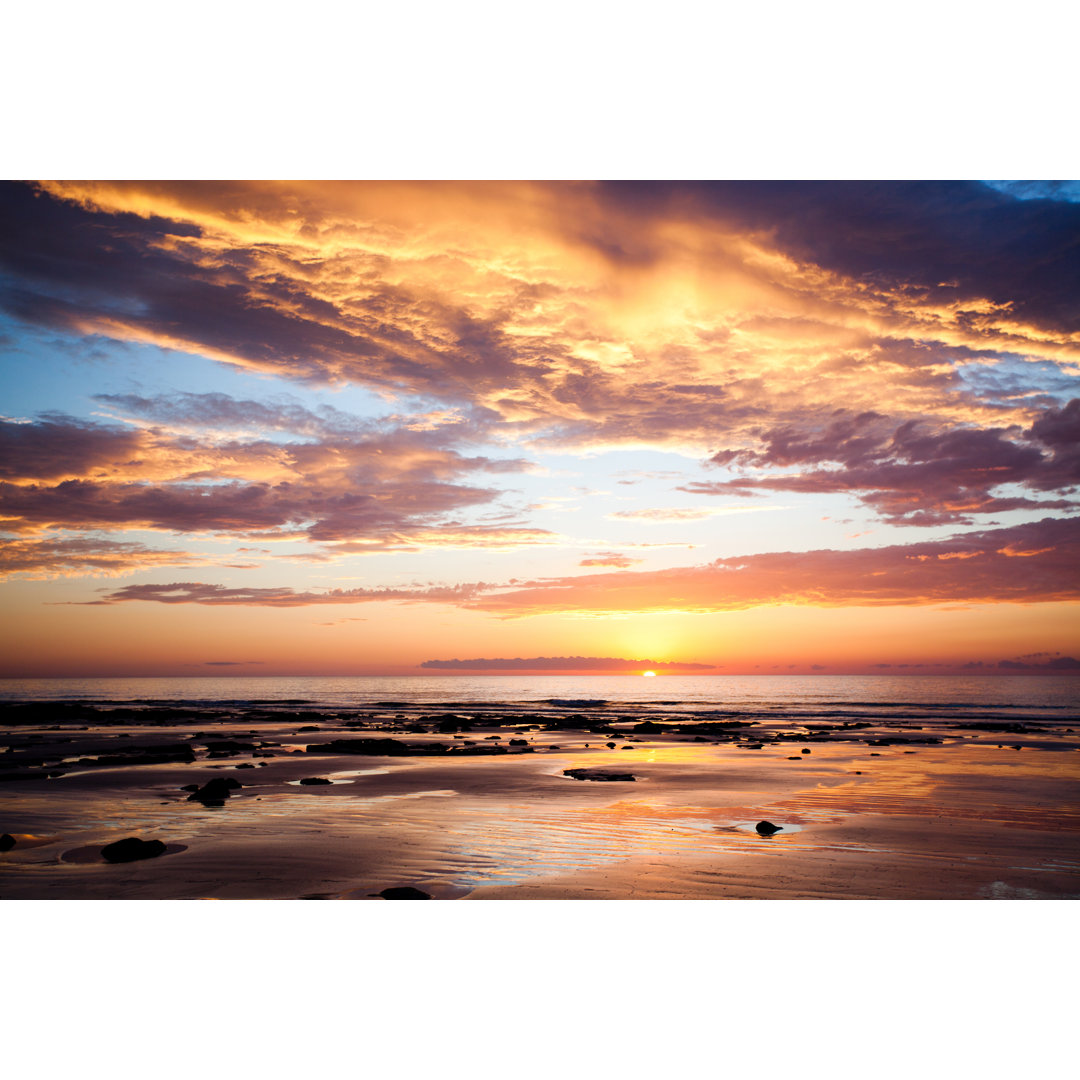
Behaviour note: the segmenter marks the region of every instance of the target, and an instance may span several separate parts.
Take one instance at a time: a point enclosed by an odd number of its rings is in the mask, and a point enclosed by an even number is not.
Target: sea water
[[[71,701],[162,704],[180,702],[239,705],[262,703],[328,708],[435,706],[475,706],[628,707],[647,712],[728,711],[735,714],[818,715],[854,711],[892,718],[973,714],[1004,718],[1017,715],[1064,719],[1080,710],[1080,677],[1065,675],[952,676],[908,676],[659,675],[651,679],[636,675],[490,675],[433,676],[74,678],[0,680],[0,701]]]

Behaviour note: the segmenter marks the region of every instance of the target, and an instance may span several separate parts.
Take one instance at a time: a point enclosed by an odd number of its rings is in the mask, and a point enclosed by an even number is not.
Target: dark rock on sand
[[[410,886],[403,887],[393,887],[385,889],[376,895],[388,900],[426,900],[431,899],[430,894]]]
[[[630,773],[619,773],[600,769],[575,768],[564,770],[563,775],[577,780],[588,781],[627,781],[632,782],[636,780],[635,776]]]
[[[529,742],[525,739],[509,739],[509,746],[527,746]]]
[[[199,788],[188,797],[188,801],[198,801],[207,806],[218,805],[224,805],[224,801],[230,797],[231,790],[241,788],[241,784],[233,778],[214,778]]]
[[[306,786],[320,786],[331,785],[332,781],[326,778],[318,777],[308,777],[300,780],[298,784]]]
[[[200,785],[196,783],[185,785],[179,789],[183,791],[195,792],[199,790]]]
[[[130,837],[107,845],[101,848],[101,854],[108,862],[115,863],[137,861],[158,856],[166,852],[166,845],[158,840],[145,841],[134,837]]]
[[[11,834],[5,833],[0,838],[0,852],[6,852],[16,846],[16,842],[14,838]]]
[[[451,714],[444,714],[435,718],[437,722],[434,730],[440,733],[451,733],[461,731],[468,732],[472,730],[471,724],[464,718]],[[422,727],[417,730],[423,730]]]
[[[777,831],[781,831],[783,827],[777,826],[769,821],[763,820],[758,823],[755,827],[760,836],[769,836]]]

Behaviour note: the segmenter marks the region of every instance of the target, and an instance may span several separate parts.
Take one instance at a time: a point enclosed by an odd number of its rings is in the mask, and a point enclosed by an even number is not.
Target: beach
[[[733,706],[580,698],[390,701],[348,705],[339,700],[12,701],[0,709],[0,831],[11,839],[0,856],[0,899],[367,899],[400,898],[467,899],[1080,899],[1080,719],[1065,694],[1048,707],[980,707],[969,703],[827,702],[801,709],[786,701]],[[158,843],[156,854],[110,863],[101,848],[129,838]]]

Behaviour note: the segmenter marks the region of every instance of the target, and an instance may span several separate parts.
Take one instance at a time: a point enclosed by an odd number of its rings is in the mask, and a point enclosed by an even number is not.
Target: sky
[[[714,674],[1071,672],[1080,668],[1080,190],[1077,182],[174,182],[0,183],[0,676],[375,674],[645,670]]]

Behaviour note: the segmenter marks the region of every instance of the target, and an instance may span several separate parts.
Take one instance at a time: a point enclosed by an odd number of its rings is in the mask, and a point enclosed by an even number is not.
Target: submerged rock
[[[145,841],[134,837],[130,837],[101,847],[101,854],[108,862],[115,863],[136,861],[158,856],[166,852],[166,845],[158,840]]]
[[[385,889],[376,895],[388,900],[427,900],[432,898],[428,893],[410,886],[403,887],[393,887]]]
[[[306,786],[320,786],[331,785],[332,781],[330,779],[319,777],[307,777],[299,780],[299,784]]]
[[[0,852],[6,852],[16,846],[16,842],[14,838],[11,834],[5,833],[0,838]]]
[[[758,822],[755,827],[760,836],[769,836],[777,831],[781,831],[783,827],[774,824],[766,820]]]

